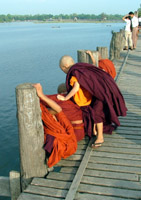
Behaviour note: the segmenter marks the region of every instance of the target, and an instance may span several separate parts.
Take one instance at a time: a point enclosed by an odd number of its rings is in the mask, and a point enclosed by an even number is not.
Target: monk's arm
[[[52,109],[58,113],[59,113],[63,110],[62,109],[56,102],[44,95],[42,88],[43,87],[39,84],[41,83],[36,83],[38,84],[33,84],[33,86],[36,90],[37,94],[39,97],[40,98],[48,104]]]
[[[58,99],[63,101],[67,101],[68,100],[75,95],[78,91],[80,86],[78,82],[75,82],[73,88],[72,89],[66,96],[58,95],[57,96]]]
[[[88,53],[89,55],[90,56],[92,61],[95,66],[96,62],[93,55],[92,55],[91,51],[86,51],[87,55]]]

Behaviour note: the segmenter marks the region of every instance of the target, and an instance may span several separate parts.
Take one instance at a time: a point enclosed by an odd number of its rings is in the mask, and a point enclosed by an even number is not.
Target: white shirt
[[[126,22],[125,31],[131,32],[130,26],[131,24],[131,20],[127,19],[123,20]]]
[[[131,20],[132,20],[132,26],[133,28],[138,27],[139,23],[138,19],[135,15]]]

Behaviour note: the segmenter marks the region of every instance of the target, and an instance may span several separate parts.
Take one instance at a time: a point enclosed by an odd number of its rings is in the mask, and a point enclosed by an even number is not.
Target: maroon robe
[[[81,107],[83,113],[83,117],[85,129],[86,133],[91,137],[93,132],[93,124],[96,123],[103,122],[104,127],[103,130],[106,134],[107,133],[111,134],[115,126],[119,126],[120,124],[119,119],[118,121],[118,116],[126,116],[126,113],[127,109],[122,95],[117,85],[114,80],[109,74],[98,68],[90,64],[84,63],[77,63],[71,67],[67,75],[66,80],[66,84],[68,92],[73,88],[70,85],[70,80],[72,76],[76,77],[80,85],[92,94],[93,97],[92,102],[89,106],[85,106]]]

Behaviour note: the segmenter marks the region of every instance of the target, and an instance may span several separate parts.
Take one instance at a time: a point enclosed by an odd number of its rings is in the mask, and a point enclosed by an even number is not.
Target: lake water
[[[42,24],[37,24],[29,22],[23,23],[6,23],[0,24],[0,176],[8,176],[10,170],[19,170],[19,161],[18,138],[18,132],[16,114],[16,105],[15,90],[16,86],[22,83],[29,82],[33,83],[38,82],[42,84],[44,92],[47,94],[51,94],[56,93],[57,85],[65,81],[65,75],[59,68],[58,63],[61,56],[65,54],[71,55],[77,62],[77,50],[84,49],[95,50],[97,46],[109,46],[112,37],[111,31],[118,31],[125,25],[122,23],[113,23],[109,24],[103,23],[80,23]]]

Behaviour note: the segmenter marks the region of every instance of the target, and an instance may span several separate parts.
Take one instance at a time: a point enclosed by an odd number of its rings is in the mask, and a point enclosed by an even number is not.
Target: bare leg
[[[96,141],[94,142],[97,143],[103,143],[104,142],[103,131],[103,122],[99,123],[96,124],[97,128],[97,132],[98,132]]]
[[[96,128],[96,124],[95,123],[93,129],[93,133],[96,137],[97,133]]]
[[[96,123],[98,124],[94,125],[94,129],[93,129],[94,131],[96,126],[97,128],[97,138],[94,144],[92,144],[92,148],[96,148],[102,146],[100,145],[104,142],[103,131],[103,122],[99,122],[101,123]]]

